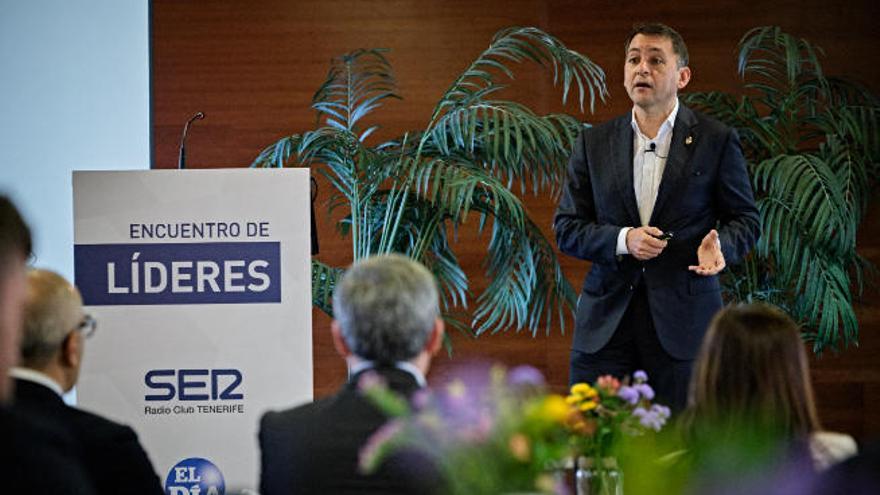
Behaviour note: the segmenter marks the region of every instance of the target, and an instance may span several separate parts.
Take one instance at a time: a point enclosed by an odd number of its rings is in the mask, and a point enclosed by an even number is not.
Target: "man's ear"
[[[431,356],[435,355],[442,347],[445,330],[445,325],[442,319],[438,317],[435,320],[434,326],[432,330],[427,343],[425,349]]]
[[[332,333],[334,347],[339,355],[345,359],[349,357],[352,353],[345,341],[341,333],[341,329],[338,324],[336,320],[331,321],[331,335]]]
[[[684,89],[687,85],[691,79],[692,74],[691,70],[688,66],[684,66],[678,70],[679,75],[677,85],[678,90]]]
[[[60,354],[61,363],[67,368],[76,368],[79,366],[82,356],[83,336],[79,331],[75,330],[69,332],[62,342]]]

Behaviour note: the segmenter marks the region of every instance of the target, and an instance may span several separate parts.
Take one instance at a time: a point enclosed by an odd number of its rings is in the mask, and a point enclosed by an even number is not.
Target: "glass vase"
[[[577,495],[623,495],[623,474],[619,468],[614,458],[603,458],[600,463],[591,458],[579,458],[575,478]]]

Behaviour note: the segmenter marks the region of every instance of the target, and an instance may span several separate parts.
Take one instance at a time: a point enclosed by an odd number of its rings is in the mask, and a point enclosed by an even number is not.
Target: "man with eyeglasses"
[[[96,330],[96,320],[83,312],[82,299],[78,290],[61,276],[50,271],[35,269],[27,273],[27,294],[24,319],[24,331],[20,343],[21,363],[9,373],[15,380],[15,407],[26,414],[45,418],[63,426],[71,434],[82,449],[83,462],[99,494],[162,494],[163,490],[150,461],[131,428],[65,404],[61,396],[74,387],[78,379],[86,339]]]

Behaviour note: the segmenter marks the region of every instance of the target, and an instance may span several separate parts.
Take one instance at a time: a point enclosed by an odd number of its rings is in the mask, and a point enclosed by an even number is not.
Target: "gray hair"
[[[333,295],[334,316],[341,330],[342,335],[350,350],[360,358],[386,364],[413,359],[424,349],[439,313],[438,291],[435,279],[431,272],[420,263],[402,255],[392,254],[369,258],[354,264],[345,274],[337,285]]]
[[[73,331],[82,315],[82,299],[77,289],[59,274],[47,270],[33,269],[27,274],[28,294],[25,308],[24,329],[20,345],[22,361],[28,367],[41,366],[48,362],[61,346],[68,334]]]

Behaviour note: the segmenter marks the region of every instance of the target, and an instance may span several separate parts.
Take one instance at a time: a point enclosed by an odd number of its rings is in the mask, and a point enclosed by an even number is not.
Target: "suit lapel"
[[[631,126],[631,116],[623,116],[618,121],[616,127],[609,140],[609,150],[608,154],[612,168],[615,185],[622,200],[630,221],[629,225],[641,226],[633,184],[633,130]]]
[[[680,105],[673,129],[672,139],[667,160],[650,220],[650,225],[659,226],[666,206],[670,198],[675,196],[682,187],[686,184],[690,169],[689,164],[690,158],[698,140],[696,125],[697,121],[692,111],[684,105]]]

